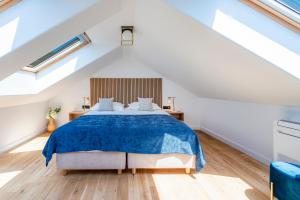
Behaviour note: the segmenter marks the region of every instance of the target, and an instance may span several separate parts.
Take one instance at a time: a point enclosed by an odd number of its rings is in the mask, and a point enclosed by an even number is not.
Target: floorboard
[[[165,200],[190,200],[228,200],[265,200],[269,199],[268,177],[268,167],[237,150],[203,133],[198,132],[206,157],[207,163],[204,169],[199,173],[195,173],[188,175],[184,173],[184,170],[137,170],[137,174],[133,175],[127,170],[121,175],[117,175],[115,170],[83,171],[72,171],[66,176],[61,176],[55,167],[55,162],[51,162],[48,168],[45,167],[43,158],[41,151],[49,136],[48,134],[44,134],[27,142],[7,153],[0,155],[0,199],[10,200],[29,199],[44,199],[55,200],[59,199],[63,200],[70,199],[89,199],[94,200],[98,199],[111,200],[117,199],[124,200],[156,199]]]

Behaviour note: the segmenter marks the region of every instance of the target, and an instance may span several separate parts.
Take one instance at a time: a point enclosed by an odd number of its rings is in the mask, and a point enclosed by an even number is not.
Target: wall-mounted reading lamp
[[[170,111],[175,112],[175,98],[177,97],[168,97],[168,106],[170,106]]]
[[[133,34],[134,30],[134,27],[132,26],[121,26],[121,45],[124,46],[132,46],[133,44],[134,38]]]

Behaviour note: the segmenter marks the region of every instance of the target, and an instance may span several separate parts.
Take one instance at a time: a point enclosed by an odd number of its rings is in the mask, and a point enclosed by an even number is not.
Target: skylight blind
[[[78,43],[80,43],[80,38],[77,36],[75,37],[63,44],[58,47],[45,55],[28,65],[27,67],[34,68],[36,68],[38,66],[42,63],[56,55],[61,53],[62,52],[66,50],[70,47],[77,44]]]
[[[71,53],[77,49],[89,43],[90,41],[86,33],[83,33],[73,38],[61,45],[56,48],[43,56],[39,58],[27,66],[22,69],[28,71],[33,72],[37,72],[52,63],[62,58],[62,57]]]
[[[277,2],[292,10],[297,13],[300,14],[300,0],[274,0]]]

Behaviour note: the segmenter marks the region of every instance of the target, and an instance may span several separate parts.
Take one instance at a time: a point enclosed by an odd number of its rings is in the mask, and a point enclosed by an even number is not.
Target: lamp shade
[[[169,110],[174,111],[175,111],[175,98],[177,97],[168,97],[168,105],[172,108]]]
[[[129,30],[124,30],[122,34],[122,40],[128,41],[132,40],[132,32]]]

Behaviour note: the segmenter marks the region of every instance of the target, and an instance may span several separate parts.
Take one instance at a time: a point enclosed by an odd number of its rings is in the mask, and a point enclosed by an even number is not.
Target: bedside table
[[[71,121],[77,118],[86,113],[86,111],[73,111],[69,113],[69,121]]]
[[[168,113],[177,119],[181,121],[184,121],[184,113],[180,111],[167,111]]]

